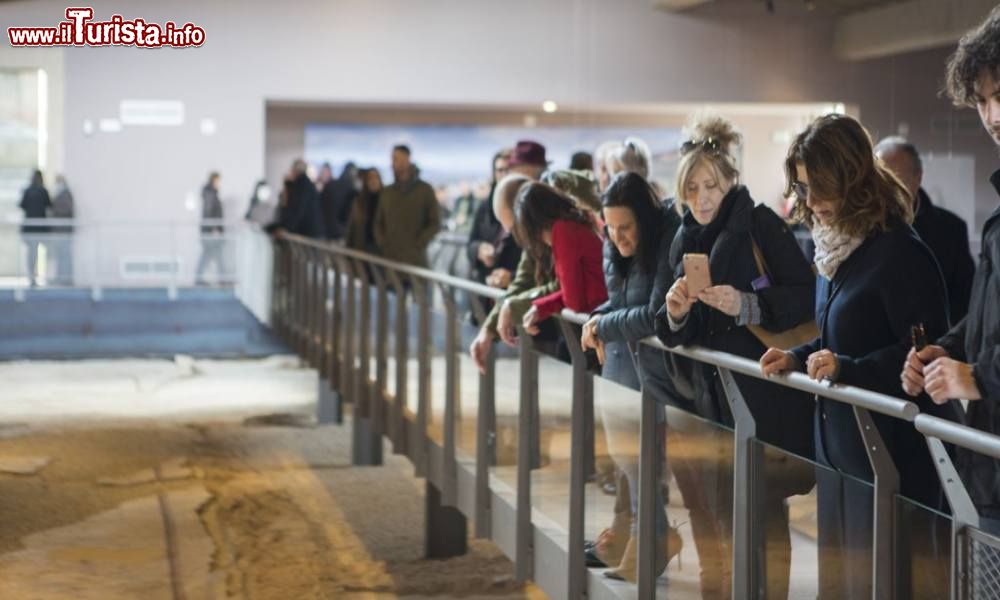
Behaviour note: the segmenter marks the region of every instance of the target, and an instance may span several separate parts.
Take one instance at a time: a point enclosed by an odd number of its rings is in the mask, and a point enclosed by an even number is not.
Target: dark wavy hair
[[[887,230],[891,217],[910,224],[913,218],[911,196],[896,176],[874,157],[872,141],[867,131],[857,120],[845,115],[829,114],[818,118],[796,137],[789,149],[785,162],[786,184],[785,195],[793,194],[793,186],[797,181],[796,164],[803,164],[808,174],[810,193],[817,198],[833,202],[836,206],[835,228],[847,235],[865,237],[874,232]],[[797,198],[792,213],[793,220],[805,223],[810,229],[814,224],[814,217],[804,198]]]
[[[514,210],[515,219],[513,233],[515,240],[521,248],[528,250],[536,261],[536,280],[541,281],[552,273],[551,250],[543,239],[543,232],[550,230],[556,221],[565,220],[576,222],[593,227],[595,223],[569,196],[548,185],[538,182],[532,182],[522,186],[515,199]]]
[[[661,212],[662,208],[657,194],[647,180],[637,173],[631,172],[623,172],[614,179],[602,198],[602,208],[624,207],[632,210],[638,230],[638,244],[635,259],[644,273],[652,273],[656,272],[657,255],[663,232],[664,219]],[[610,236],[606,236],[611,248],[611,264],[616,275],[623,277],[628,273],[632,258],[623,257],[614,244],[610,240]]]
[[[976,85],[983,72],[989,72],[995,80],[1000,79],[1000,6],[994,8],[984,22],[961,38],[955,51],[947,61],[944,92],[956,106],[976,107],[978,95]]]

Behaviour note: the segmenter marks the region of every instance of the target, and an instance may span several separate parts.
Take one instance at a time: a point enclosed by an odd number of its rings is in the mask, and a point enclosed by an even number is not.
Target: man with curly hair
[[[909,353],[901,375],[904,390],[913,397],[925,390],[938,404],[954,399],[969,399],[967,420],[970,425],[987,432],[1000,434],[1000,342],[1000,206],[987,220],[983,228],[980,262],[975,273],[968,315],[934,345]],[[947,65],[945,91],[956,106],[976,107],[987,132],[1000,149],[1000,7],[996,7],[980,26],[964,35]],[[1000,462],[980,454],[964,451],[960,456],[960,468],[973,500],[980,512],[982,528],[1000,534]],[[1000,195],[1000,168],[989,179]]]

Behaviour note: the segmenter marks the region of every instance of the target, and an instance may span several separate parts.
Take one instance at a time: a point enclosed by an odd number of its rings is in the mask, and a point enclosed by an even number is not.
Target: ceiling
[[[980,23],[995,5],[995,0],[651,0],[656,9],[700,19],[723,19],[729,21],[769,14],[782,18],[828,20],[833,26],[834,38],[832,51],[843,60],[856,61],[895,55],[954,44],[963,33]]]

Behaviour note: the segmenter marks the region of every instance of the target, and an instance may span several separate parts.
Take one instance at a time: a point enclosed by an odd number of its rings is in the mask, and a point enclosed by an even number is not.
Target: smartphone
[[[687,280],[688,296],[693,297],[697,296],[702,290],[712,285],[709,267],[709,259],[707,254],[687,253],[683,257],[684,272]]]

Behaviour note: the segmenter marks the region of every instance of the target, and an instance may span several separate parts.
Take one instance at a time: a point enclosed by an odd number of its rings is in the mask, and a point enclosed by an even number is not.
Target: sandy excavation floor
[[[349,429],[311,424],[316,375],[282,359],[240,362],[96,361],[85,363],[0,363],[0,579],[0,599],[162,599],[167,600],[373,598],[544,598],[539,589],[515,583],[511,564],[493,544],[473,540],[468,555],[445,561],[423,561],[423,482],[412,477],[410,463],[387,452],[385,467],[351,468]]]

